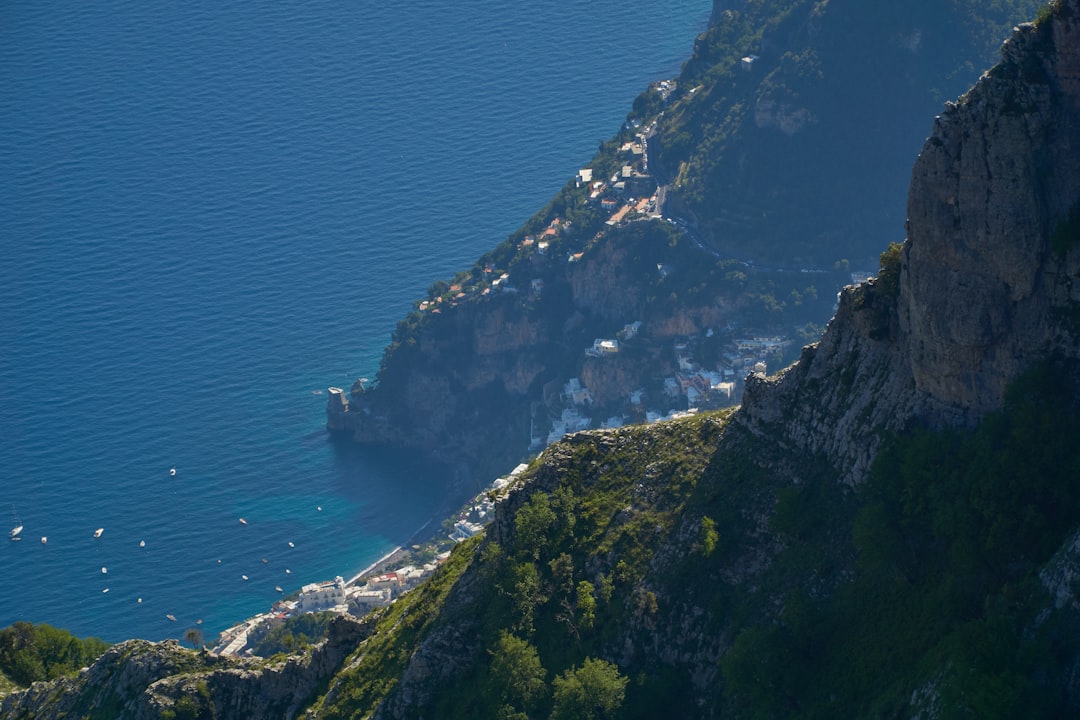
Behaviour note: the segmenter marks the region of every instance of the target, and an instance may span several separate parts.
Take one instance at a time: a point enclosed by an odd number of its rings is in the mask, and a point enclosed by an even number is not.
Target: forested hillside
[[[1019,21],[1033,17],[1042,3],[1037,0],[982,2],[975,0],[920,0],[895,4],[884,0],[768,1],[729,2],[697,44],[679,79],[678,99],[667,110],[656,131],[656,167],[672,181],[671,210],[692,218],[699,233],[724,253],[792,267],[830,267],[839,259],[849,259],[853,267],[870,269],[881,248],[904,237],[904,199],[915,154],[945,102],[962,93],[995,58],[999,46]],[[659,100],[639,99],[636,108],[659,107]],[[740,58],[755,57],[749,67]]]

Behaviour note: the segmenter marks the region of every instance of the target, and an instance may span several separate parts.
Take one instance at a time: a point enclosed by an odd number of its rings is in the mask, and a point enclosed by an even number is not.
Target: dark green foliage
[[[18,622],[0,631],[0,672],[23,687],[33,682],[72,674],[96,660],[110,645],[97,638],[80,639],[66,631],[43,624],[37,625],[24,622]]]
[[[857,268],[869,268],[883,240],[902,233],[903,204],[914,151],[926,136],[928,118],[940,111],[942,103],[962,93],[997,56],[998,49],[1014,25],[1033,16],[1041,0],[912,0],[902,3],[880,0],[813,1],[727,3],[737,9],[716,14],[716,24],[700,37],[678,80],[681,96],[665,111],[657,130],[655,163],[673,184],[673,192],[698,221],[699,234],[733,256],[826,268],[840,255],[854,259]],[[741,57],[758,55],[750,72],[740,68]]]
[[[888,247],[880,256],[880,266],[876,286],[885,297],[895,297],[899,295],[899,278],[901,266],[903,245],[901,243],[891,242]]]
[[[450,557],[429,580],[382,611],[378,617],[375,635],[363,643],[355,655],[346,662],[346,669],[336,675],[336,686],[332,696],[323,699],[318,707],[319,716],[330,719],[365,716],[396,687],[408,658],[439,622],[453,622],[455,618],[443,616],[445,598],[472,560],[481,539],[477,537],[456,546]]]
[[[287,619],[284,623],[269,630],[251,646],[253,654],[263,657],[269,657],[279,653],[293,654],[325,638],[330,623],[336,614],[331,612],[301,614]]]
[[[196,627],[190,627],[184,631],[184,639],[194,650],[202,647],[205,639],[202,631]]]
[[[1060,256],[1064,256],[1070,249],[1080,243],[1080,203],[1076,203],[1070,210],[1066,219],[1060,222],[1051,235],[1050,241],[1053,252]]]
[[[569,669],[554,679],[554,706],[551,716],[553,720],[598,720],[615,717],[624,700],[627,680],[613,663],[588,657],[581,666]]]
[[[1048,2],[1039,9],[1034,21],[1036,25],[1041,25],[1053,16],[1055,3]]]
[[[1061,684],[1064,671],[1051,648],[1054,630],[1036,625],[1034,613],[1046,604],[1035,574],[1080,522],[1080,449],[1075,442],[1080,426],[1075,389],[1059,372],[1040,367],[1010,390],[1005,411],[991,415],[974,431],[916,432],[894,439],[875,461],[869,481],[856,493],[852,509],[839,515],[858,554],[853,580],[818,599],[798,592],[788,594],[783,613],[773,622],[744,629],[723,662],[729,702],[745,717],[856,717],[894,715],[910,703],[913,691],[930,687],[941,717],[1048,717],[1062,711],[1061,698],[1046,691]],[[773,523],[794,543],[788,553],[822,571],[818,550],[835,544],[820,528],[837,523],[838,498],[821,505],[803,490],[781,499]],[[780,557],[788,573],[793,563]]]
[[[530,711],[547,696],[546,672],[541,663],[536,648],[527,642],[503,631],[491,652],[491,679],[493,691],[499,698],[504,707],[510,706],[512,712],[525,713]]]

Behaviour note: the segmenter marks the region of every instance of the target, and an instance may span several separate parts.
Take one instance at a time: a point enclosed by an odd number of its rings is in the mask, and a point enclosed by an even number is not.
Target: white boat
[[[289,540],[288,545],[290,548],[294,548],[295,546],[293,542]]]
[[[275,590],[280,593],[284,592],[283,591],[282,587],[280,586],[275,586]]]
[[[18,525],[11,530],[9,534],[9,538],[14,538],[18,537],[21,532],[23,531],[24,527],[23,525]]]
[[[176,617],[174,615],[170,614],[166,614],[166,618],[171,621],[174,622],[176,621]]]
[[[242,580],[246,581],[249,579],[247,575],[242,575]]]
[[[247,523],[247,522],[244,518],[240,517],[239,520],[240,524],[246,525]]]
[[[43,545],[47,543],[47,536],[42,536],[41,538],[41,542]]]
[[[145,541],[143,540],[141,540],[138,546],[142,548],[145,547]]]
[[[109,592],[109,588],[104,588],[102,591],[102,593],[107,593]]]
[[[175,466],[174,468],[170,468],[169,472],[170,476],[174,476],[176,475],[176,471]]]
[[[104,567],[104,565],[101,569],[101,573],[104,574],[108,573],[107,572],[107,567]]]
[[[98,528],[98,529],[94,531],[93,536],[95,539],[101,537],[103,533],[103,528]]]

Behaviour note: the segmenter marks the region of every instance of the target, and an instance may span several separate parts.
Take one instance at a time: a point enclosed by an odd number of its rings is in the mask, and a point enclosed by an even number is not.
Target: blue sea
[[[561,2],[465,0],[453,3],[297,2],[7,0],[0,9],[0,529],[23,525],[22,541],[0,540],[0,627],[24,619],[110,640],[179,637],[199,620],[207,637],[254,613],[308,582],[354,573],[409,538],[449,501],[445,470],[402,455],[333,442],[324,429],[325,388],[373,375],[394,327],[431,283],[467,267],[546,203],[619,127],[633,99],[651,81],[674,76],[707,23],[711,0]]]

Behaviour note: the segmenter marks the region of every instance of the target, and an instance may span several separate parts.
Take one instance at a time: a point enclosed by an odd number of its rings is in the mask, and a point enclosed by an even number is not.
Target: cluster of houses
[[[280,600],[274,603],[269,611],[255,616],[221,633],[213,652],[224,655],[241,655],[250,652],[250,647],[272,629],[284,624],[289,618],[306,613],[331,612],[361,616],[374,608],[388,605],[405,592],[417,586],[433,573],[449,555],[449,551],[439,555],[432,561],[419,566],[409,565],[365,579],[361,585],[356,579],[347,582],[341,575],[331,580],[304,585],[295,599]]]
[[[741,399],[744,381],[748,375],[764,376],[777,355],[784,353],[791,344],[791,339],[778,336],[750,336],[730,340],[712,369],[703,367],[695,359],[696,339],[681,340],[675,343],[673,348],[677,371],[660,382],[660,393],[652,395],[655,401],[650,408],[646,403],[649,393],[643,388],[627,389],[626,403],[621,412],[604,419],[594,417],[595,403],[589,388],[578,377],[570,378],[548,402],[550,429],[545,435],[532,434],[532,450],[538,450],[561,439],[564,435],[595,427],[618,427],[630,421],[652,422],[699,410],[716,409],[737,404]],[[643,325],[639,320],[625,326],[616,339],[598,338],[584,351],[587,358],[602,358],[616,356],[626,343],[632,343]],[[710,328],[705,337],[712,337],[714,333]]]
[[[434,556],[432,561],[421,564],[410,564],[375,575],[363,573],[347,581],[341,575],[331,580],[304,585],[295,599],[283,599],[274,603],[269,612],[260,614],[222,632],[213,651],[225,655],[241,655],[250,652],[250,647],[272,629],[285,623],[289,618],[302,614],[326,611],[361,616],[375,608],[389,605],[400,596],[424,582],[451,555],[448,550]],[[495,480],[490,486],[471,500],[459,514],[449,539],[459,543],[483,531],[493,518],[497,497],[505,496],[504,492],[528,467],[524,464],[520,464],[508,474]]]
[[[620,148],[619,155],[624,164],[610,178],[602,179],[594,178],[593,168],[582,168],[575,177],[576,186],[587,188],[589,201],[597,205],[609,215],[604,224],[613,227],[633,220],[659,217],[656,181],[648,172],[647,132],[640,132]],[[490,267],[483,268],[483,281],[474,286],[466,286],[459,283],[452,284],[444,294],[419,303],[416,308],[419,313],[439,314],[447,307],[454,307],[474,293],[483,296],[499,293],[519,293],[522,289],[512,283],[508,273]],[[517,247],[520,252],[547,255],[554,241],[571,230],[572,222],[556,216],[541,233],[526,235]],[[536,298],[543,292],[543,279],[535,278],[524,289]],[[566,260],[571,263],[579,261],[583,256],[583,251],[569,252]],[[669,93],[673,86],[669,84],[664,90]]]

